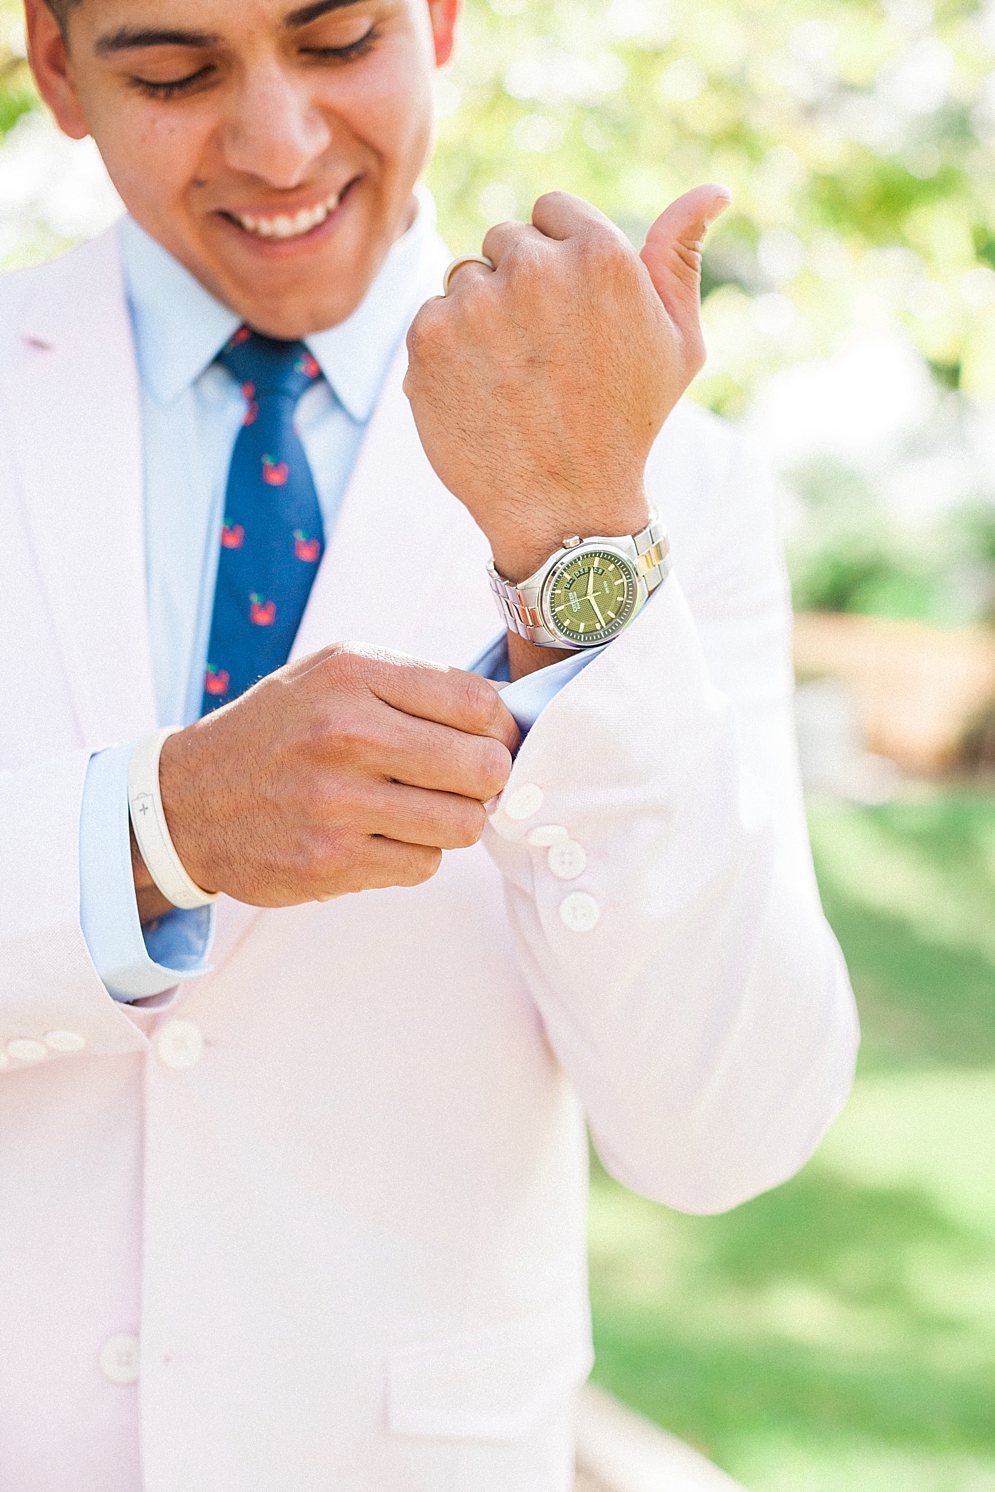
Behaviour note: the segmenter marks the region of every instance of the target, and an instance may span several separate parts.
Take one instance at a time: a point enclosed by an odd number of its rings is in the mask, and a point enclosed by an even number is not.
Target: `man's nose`
[[[274,187],[285,189],[296,187],[305,177],[311,165],[327,149],[332,137],[331,130],[323,113],[314,103],[309,90],[300,79],[289,76],[275,60],[252,69],[234,96],[223,126],[222,147],[226,163],[235,170],[256,176]]]

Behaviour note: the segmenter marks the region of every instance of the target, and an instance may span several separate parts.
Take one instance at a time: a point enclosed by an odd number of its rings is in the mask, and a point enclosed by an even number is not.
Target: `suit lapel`
[[[41,576],[84,743],[100,745],[133,737],[156,724],[147,618],[143,521],[143,479],[138,379],[115,234],[114,230],[63,259],[36,272],[36,282],[23,307],[9,365],[2,373],[13,412],[14,463]]]
[[[408,358],[403,345],[389,372],[369,426],[297,636],[292,656],[300,657],[336,641],[353,640],[403,651],[465,668],[501,628],[489,592],[484,568],[489,551],[486,540],[460,502],[441,484],[424,454],[402,385]]]

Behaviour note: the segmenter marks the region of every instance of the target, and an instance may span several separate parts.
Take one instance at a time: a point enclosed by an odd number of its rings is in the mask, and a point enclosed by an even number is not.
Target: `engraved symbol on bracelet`
[[[142,793],[133,800],[131,804],[133,811],[140,813],[143,817],[150,811],[152,804],[151,794],[147,793]]]

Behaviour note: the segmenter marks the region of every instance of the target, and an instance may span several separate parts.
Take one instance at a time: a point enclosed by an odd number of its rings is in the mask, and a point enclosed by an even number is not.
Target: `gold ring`
[[[467,254],[455,258],[448,267],[443,277],[443,296],[448,295],[452,278],[456,271],[464,265],[472,263],[480,264],[494,272],[496,267],[491,259],[477,254]]]

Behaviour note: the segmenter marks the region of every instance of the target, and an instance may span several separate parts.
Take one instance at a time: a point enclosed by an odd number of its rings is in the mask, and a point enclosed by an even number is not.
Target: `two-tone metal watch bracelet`
[[[505,627],[539,646],[575,649],[598,645],[607,638],[578,639],[567,636],[555,623],[549,604],[549,598],[555,576],[565,562],[576,559],[586,551],[596,552],[604,550],[625,560],[633,568],[637,592],[635,603],[612,635],[616,635],[633,620],[648,598],[665,579],[671,567],[670,550],[665,528],[655,508],[648,524],[639,534],[619,537],[593,536],[583,539],[575,535],[565,539],[562,546],[532,576],[516,585],[502,577],[491,559],[487,566],[490,583]]]

